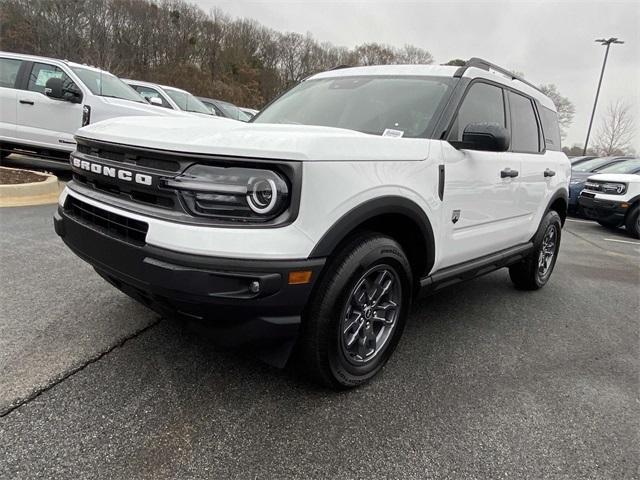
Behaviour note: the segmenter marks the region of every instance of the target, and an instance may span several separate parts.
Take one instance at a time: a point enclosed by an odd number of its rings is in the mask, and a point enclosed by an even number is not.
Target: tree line
[[[0,36],[2,50],[61,58],[102,68],[119,76],[177,86],[198,95],[227,100],[243,106],[259,108],[282,91],[311,74],[341,65],[364,65],[402,63],[433,63],[432,55],[424,49],[411,45],[400,48],[376,43],[363,44],[351,49],[318,42],[311,34],[281,33],[248,19],[233,19],[217,8],[206,14],[200,7],[178,0],[0,0]]]

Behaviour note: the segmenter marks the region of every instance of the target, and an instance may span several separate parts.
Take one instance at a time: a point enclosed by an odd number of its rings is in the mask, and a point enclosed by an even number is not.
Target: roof
[[[537,100],[544,106],[556,112],[554,102],[533,85],[520,77],[488,62],[474,58],[469,61],[465,67],[434,65],[383,65],[340,68],[319,73],[308,78],[307,80],[334,78],[341,78],[353,76],[432,76],[474,78],[483,78],[516,89]]]
[[[69,61],[65,59],[59,59],[50,57],[38,56],[34,55],[0,51],[0,55],[8,58],[25,59],[23,60],[33,61],[56,62],[65,64],[71,67],[78,67],[106,74],[113,75],[113,74],[107,71],[94,66],[87,65]]]

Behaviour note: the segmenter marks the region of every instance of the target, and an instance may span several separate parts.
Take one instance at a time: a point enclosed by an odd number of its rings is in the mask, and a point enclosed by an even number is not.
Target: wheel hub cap
[[[401,300],[401,284],[395,269],[387,265],[378,265],[365,272],[356,283],[350,294],[342,315],[340,344],[344,355],[351,363],[360,364],[368,362],[386,348],[395,328],[400,310]]]
[[[538,261],[538,275],[542,278],[546,278],[550,273],[557,247],[557,225],[551,225],[545,233],[540,250]]]

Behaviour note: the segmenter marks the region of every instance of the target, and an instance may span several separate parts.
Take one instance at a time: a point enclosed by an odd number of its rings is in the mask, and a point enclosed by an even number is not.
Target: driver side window
[[[70,100],[82,97],[82,93],[75,83],[69,78],[67,74],[58,67],[53,65],[42,63],[34,63],[30,73],[27,90],[44,94],[46,83],[49,78],[60,78],[62,81],[62,88],[65,100]]]
[[[447,139],[453,141],[462,141],[464,129],[469,123],[494,123],[506,128],[505,111],[503,93],[501,88],[486,83],[478,82],[472,85],[464,98],[449,132]]]

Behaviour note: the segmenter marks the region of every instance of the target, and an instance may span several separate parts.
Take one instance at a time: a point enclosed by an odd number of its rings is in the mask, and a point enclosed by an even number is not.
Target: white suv
[[[215,131],[200,120],[117,119],[81,129],[77,134],[78,148],[72,157],[74,176],[60,198],[54,226],[67,245],[116,287],[158,312],[208,324],[225,343],[249,342],[272,363],[283,365],[296,344],[296,365],[326,384],[339,389],[365,383],[381,369],[398,343],[416,290],[433,290],[507,266],[517,288],[537,289],[547,284],[556,262],[567,205],[570,163],[561,150],[555,107],[549,98],[517,76],[479,59],[471,59],[465,67],[431,66],[379,66],[337,69],[312,76],[264,108],[251,123],[217,122]]]
[[[2,159],[13,151],[29,154],[68,165],[69,153],[75,149],[74,133],[82,126],[109,118],[134,115],[175,116],[180,114],[162,111],[148,104],[142,97],[112,74],[98,69],[62,60],[5,52],[0,52],[0,150]]]

